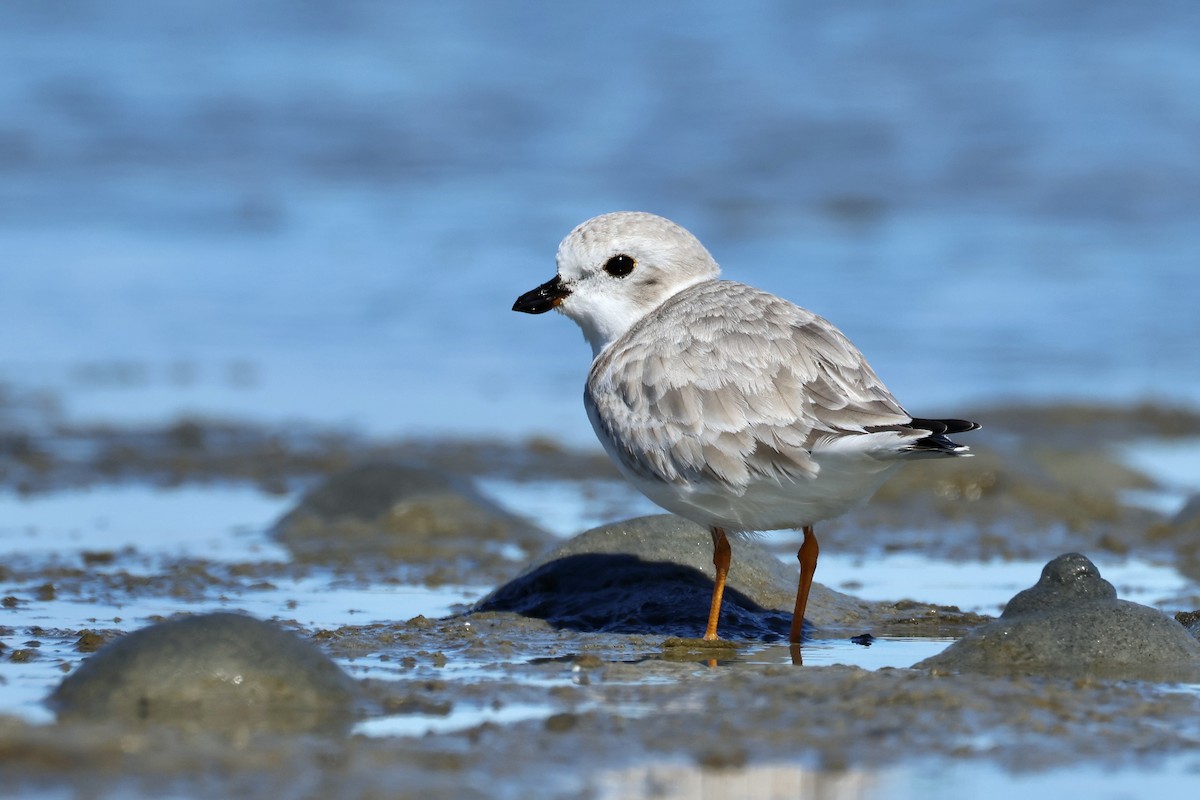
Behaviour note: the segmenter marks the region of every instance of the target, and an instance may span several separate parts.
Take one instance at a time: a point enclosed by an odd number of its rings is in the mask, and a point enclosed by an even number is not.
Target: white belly
[[[820,470],[815,477],[798,477],[793,481],[762,480],[750,483],[741,494],[717,482],[698,482],[682,485],[650,481],[627,472],[625,477],[652,501],[671,512],[706,526],[723,528],[729,531],[761,531],[798,528],[840,515],[865,503],[902,462],[890,459],[882,460],[855,454],[829,453],[816,458]]]

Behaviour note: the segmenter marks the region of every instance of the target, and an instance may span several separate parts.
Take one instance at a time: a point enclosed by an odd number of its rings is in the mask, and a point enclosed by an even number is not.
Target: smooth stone
[[[527,570],[477,603],[476,611],[510,611],[549,621],[555,626],[584,631],[624,633],[650,633],[687,638],[701,635],[706,624],[714,577],[711,535],[706,528],[672,515],[654,515],[627,520],[589,530],[563,543]],[[758,638],[768,641],[787,639],[798,578],[798,567],[785,564],[751,537],[732,538],[732,562],[726,585],[719,632],[725,638]],[[841,626],[863,623],[876,611],[874,605],[814,583],[805,620],[815,626]]]
[[[271,624],[240,614],[220,612],[183,618],[141,628],[101,648],[61,682],[48,701],[62,721],[148,721],[198,729],[295,731],[345,727],[358,712],[361,695],[357,684],[315,645]]]
[[[1058,608],[1084,606],[1094,602],[1105,603],[1118,600],[1117,593],[1112,584],[1102,578],[1097,567],[1086,557],[1077,553],[1070,553],[1059,556],[1046,564],[1036,585],[1019,592],[1007,603],[1000,619],[1017,617],[1024,614],[1053,610]]]
[[[1070,552],[1047,563],[1037,584],[1012,597],[999,619],[973,630],[940,653],[913,666],[961,672],[1036,674],[1142,680],[1200,680],[1200,644],[1181,624],[1153,608],[1117,598],[1116,591],[1087,557]]]
[[[333,561],[385,558],[407,562],[445,563],[465,553],[487,558],[485,542],[516,546],[529,555],[542,551],[552,539],[551,535],[510,513],[478,492],[469,481],[420,467],[393,463],[365,463],[333,475],[311,490],[272,527],[273,535],[300,560]]]

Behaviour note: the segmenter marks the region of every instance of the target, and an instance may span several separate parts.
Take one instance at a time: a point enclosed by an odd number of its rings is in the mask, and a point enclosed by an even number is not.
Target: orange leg
[[[715,571],[714,587],[706,630],[703,639],[708,640],[716,640],[719,615],[727,575],[731,560],[731,549],[725,531],[721,528],[713,527],[711,531],[713,546],[713,560]]]
[[[797,555],[800,565],[800,574],[793,619],[790,634],[790,642],[794,644],[800,643],[802,639],[802,629],[807,602],[818,559],[819,547],[812,526],[803,526],[804,539]]]

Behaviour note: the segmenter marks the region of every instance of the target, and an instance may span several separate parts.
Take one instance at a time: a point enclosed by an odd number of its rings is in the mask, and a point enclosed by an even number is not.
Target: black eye
[[[625,254],[620,254],[610,258],[604,265],[604,270],[613,277],[622,278],[630,274],[636,265],[635,259]]]

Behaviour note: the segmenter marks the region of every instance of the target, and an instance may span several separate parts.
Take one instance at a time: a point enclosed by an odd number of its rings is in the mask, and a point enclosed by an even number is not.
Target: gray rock
[[[510,562],[505,553],[514,545],[528,556],[545,549],[552,536],[504,510],[474,489],[469,482],[419,467],[388,463],[359,465],[332,476],[306,494],[295,507],[277,522],[272,533],[299,560],[330,562],[390,560],[442,569],[455,565],[466,571],[493,571]],[[442,577],[453,581],[458,576],[450,575]]]
[[[1044,568],[1038,584],[1017,594],[1007,605],[1000,618],[974,630],[937,655],[916,664],[915,668],[934,668],[962,672],[1011,673],[1151,680],[1200,680],[1200,643],[1180,624],[1155,609],[1119,599],[1113,586],[1102,578],[1094,564],[1081,554],[1069,553],[1052,560]]]
[[[197,729],[294,731],[343,727],[355,716],[361,696],[357,685],[317,647],[273,625],[241,614],[213,612],[144,627],[103,647],[60,684],[48,700],[62,721],[150,721]]]
[[[1001,618],[1013,618],[1020,615],[1069,607],[1085,606],[1091,603],[1104,603],[1117,600],[1116,588],[1101,577],[1098,568],[1086,557],[1077,553],[1068,553],[1055,558],[1044,567],[1038,582],[1033,586],[1018,593],[1006,605]]]
[[[697,637],[704,631],[711,596],[714,573],[711,536],[706,528],[672,515],[656,515],[628,520],[589,530],[562,544],[526,571],[479,602],[477,611],[511,611],[548,620],[556,626],[581,630]],[[733,552],[719,629],[722,638],[785,639],[790,625],[799,567],[786,565],[752,538],[736,538],[731,543]],[[874,605],[814,583],[805,620],[818,626],[843,626],[863,623],[877,611]]]

